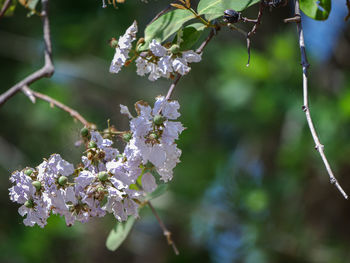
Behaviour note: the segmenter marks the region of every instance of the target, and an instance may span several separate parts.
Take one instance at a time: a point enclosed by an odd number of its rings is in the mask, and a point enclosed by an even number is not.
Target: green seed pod
[[[97,145],[95,141],[90,141],[88,147],[88,148],[92,149],[90,148],[97,148]]]
[[[175,44],[171,46],[169,50],[170,52],[174,54],[179,53],[180,49],[180,46],[176,44]]]
[[[34,203],[33,200],[27,200],[24,204],[25,207],[29,208],[33,208],[34,207]]]
[[[149,136],[150,139],[153,140],[158,139],[159,138],[157,134],[155,133],[151,133]]]
[[[132,134],[130,133],[124,133],[122,136],[122,137],[125,142],[129,142],[131,140],[132,136]]]
[[[155,117],[154,115],[153,121],[155,124],[159,126],[160,125],[162,125],[165,120],[165,117],[164,117],[160,115],[156,115]]]
[[[84,127],[85,128],[82,128],[80,132],[81,136],[85,138],[89,136],[89,132],[88,128]]]
[[[102,182],[106,181],[108,179],[109,175],[107,172],[99,172],[98,175],[98,179]]]
[[[36,189],[38,192],[41,188],[41,185],[40,181],[33,181],[32,184]]]
[[[33,172],[33,170],[29,168],[30,169],[27,169],[24,171],[25,175],[30,176]]]
[[[66,185],[68,182],[68,178],[65,176],[60,176],[58,180],[58,183],[62,186]]]

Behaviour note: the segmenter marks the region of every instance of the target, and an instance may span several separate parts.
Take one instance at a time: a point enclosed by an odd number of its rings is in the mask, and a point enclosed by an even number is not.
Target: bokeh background
[[[67,228],[62,218],[51,216],[45,229],[25,227],[17,211],[18,206],[8,199],[9,178],[11,171],[28,166],[35,166],[52,153],[61,153],[63,158],[78,163],[83,149],[73,145],[79,138],[80,124],[75,122],[68,114],[41,101],[33,105],[23,93],[17,95],[0,108],[0,262],[136,262],[240,262],[251,263],[292,262],[337,263],[350,262],[350,214],[349,205],[329,182],[328,176],[316,151],[302,111],[302,85],[300,59],[295,24],[283,24],[282,19],[292,15],[291,5],[265,14],[257,35],[253,37],[251,65],[246,67],[247,56],[244,37],[237,33],[223,29],[204,51],[202,63],[194,64],[191,73],[182,79],[176,88],[174,96],[181,104],[181,120],[187,128],[178,143],[183,153],[168,192],[154,201],[155,206],[171,231],[181,254],[176,256],[166,242],[156,220],[146,207],[141,212],[141,216],[124,244],[115,253],[105,249],[105,239],[116,222],[112,216]],[[31,88],[49,95],[79,111],[82,115],[101,129],[107,127],[107,118],[120,130],[126,130],[128,122],[119,112],[119,104],[131,106],[140,99],[152,102],[156,95],[165,94],[170,83],[164,79],[153,82],[136,75],[134,66],[125,67],[117,76],[107,72],[114,53],[107,43],[111,37],[118,37],[136,18],[141,33],[153,16],[167,5],[168,1],[150,0],[148,4],[140,1],[128,0],[116,10],[112,7],[101,9],[101,1],[50,1],[50,16],[55,72],[53,78],[37,81]],[[347,11],[344,1],[333,1],[331,16],[325,23],[304,18],[306,41],[310,62],[310,87],[311,109],[315,124],[337,177],[346,191],[350,194],[350,25],[344,21]],[[14,16],[0,19],[0,92],[4,91],[43,64],[42,26],[39,17],[26,18],[29,11],[18,5]],[[257,5],[244,12],[247,17],[256,17]]]

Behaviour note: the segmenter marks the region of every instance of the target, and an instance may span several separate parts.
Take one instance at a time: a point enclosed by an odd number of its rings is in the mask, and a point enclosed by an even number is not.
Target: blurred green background
[[[187,127],[178,143],[183,154],[167,193],[153,202],[168,226],[181,253],[177,257],[168,245],[153,215],[145,208],[127,240],[115,253],[105,249],[105,240],[115,221],[111,215],[67,228],[62,218],[52,216],[44,229],[25,227],[14,203],[8,199],[9,175],[13,170],[37,165],[52,153],[61,153],[64,158],[75,163],[79,161],[83,148],[73,146],[79,138],[80,124],[75,122],[68,114],[41,101],[33,105],[24,94],[18,94],[0,108],[0,262],[185,262],[243,262],[247,263],[296,262],[335,263],[350,262],[350,214],[348,204],[329,182],[323,163],[316,151],[302,111],[302,85],[300,59],[295,25],[282,23],[282,19],[291,16],[291,6],[265,13],[262,24],[253,39],[251,65],[246,67],[247,56],[244,37],[234,32],[223,29],[204,51],[202,63],[194,64],[190,73],[179,82],[173,95],[181,104],[181,121]],[[140,99],[152,102],[157,94],[165,94],[170,83],[164,79],[153,82],[136,75],[133,64],[116,75],[107,72],[114,53],[107,43],[111,37],[118,37],[136,18],[141,32],[157,12],[165,7],[168,2],[150,0],[148,4],[138,1],[128,0],[116,10],[111,7],[102,10],[100,1],[60,1],[50,1],[50,16],[54,61],[56,72],[52,78],[38,81],[30,88],[49,95],[79,111],[84,117],[102,129],[106,127],[108,117],[119,130],[127,130],[128,120],[119,113],[119,104],[131,106]],[[317,22],[304,18],[304,26],[311,65],[310,72],[310,94],[312,115],[327,155],[337,177],[346,191],[350,194],[350,45],[350,26],[343,21],[346,14],[345,1],[333,1],[333,9],[328,22]],[[0,19],[0,67],[1,93],[43,64],[41,23],[38,17],[26,18],[28,11],[18,5],[14,16]],[[257,5],[244,12],[249,18],[257,14]]]

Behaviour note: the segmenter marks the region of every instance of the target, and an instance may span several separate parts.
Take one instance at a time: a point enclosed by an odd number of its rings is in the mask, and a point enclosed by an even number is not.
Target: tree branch
[[[319,153],[322,159],[328,173],[330,180],[331,184],[334,184],[345,199],[348,199],[348,196],[342,188],[335,177],[332,171],[324,152],[324,145],[321,144],[313,123],[311,116],[309,107],[308,94],[308,70],[309,64],[307,59],[305,46],[304,41],[304,37],[302,25],[301,20],[299,1],[297,0],[295,2],[295,16],[300,18],[296,20],[297,29],[298,33],[300,50],[301,54],[301,62],[303,74],[303,98],[304,104],[302,108],[305,113],[307,122],[312,136],[315,143],[315,148]]]
[[[52,76],[54,72],[54,67],[52,61],[52,48],[50,34],[50,30],[48,12],[48,0],[41,0],[42,4],[42,10],[41,14],[43,25],[43,36],[45,47],[44,51],[45,63],[43,67],[30,75],[15,85],[0,96],[0,106],[2,106],[5,102],[16,94],[21,91],[24,86],[28,86],[34,82],[44,77],[48,77],[48,78]]]
[[[5,14],[8,8],[10,7],[12,0],[6,0],[6,1],[3,6],[0,12],[0,18],[2,18]]]
[[[148,201],[147,203],[150,208],[152,212],[156,218],[160,226],[163,231],[163,235],[166,237],[168,244],[172,246],[173,249],[175,254],[178,255],[179,255],[179,252],[174,242],[171,237],[171,232],[167,229],[165,225],[159,216],[157,212],[151,203]]]
[[[89,127],[91,126],[91,123],[90,123],[76,111],[75,110],[56,100],[44,94],[31,90],[28,86],[24,86],[22,90],[29,98],[34,104],[35,102],[35,98],[37,98],[45,101],[49,103],[52,107],[55,106],[70,114],[72,117],[82,123],[84,126]]]

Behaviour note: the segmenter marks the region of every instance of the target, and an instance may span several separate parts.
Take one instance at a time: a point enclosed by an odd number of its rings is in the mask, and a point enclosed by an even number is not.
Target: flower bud
[[[156,115],[155,117],[154,115],[153,121],[155,124],[159,126],[159,125],[163,124],[164,120],[165,122],[165,117],[164,117],[160,115]]]
[[[99,151],[97,155],[97,157],[99,160],[103,160],[105,157],[105,152],[103,151]]]
[[[124,133],[122,136],[122,137],[125,142],[129,142],[131,140],[132,136],[132,134],[130,133]]]
[[[90,141],[88,147],[88,148],[92,149],[90,148],[97,148],[97,145],[95,141]]]
[[[117,48],[118,44],[118,42],[116,38],[113,38],[109,40],[109,45],[113,48]]]
[[[80,132],[81,136],[85,138],[89,136],[89,132],[88,128],[84,127],[85,128],[82,128]]]
[[[33,170],[29,168],[24,171],[25,175],[30,176],[33,172]]]
[[[104,172],[99,172],[98,175],[98,179],[102,182],[106,181],[108,179],[109,175],[108,173],[103,171]]]
[[[27,200],[24,204],[25,207],[29,208],[33,208],[34,207],[34,203],[33,200]]]
[[[179,53],[180,49],[180,46],[176,44],[175,44],[171,46],[169,50],[170,52],[174,54]]]
[[[40,181],[33,181],[32,184],[36,189],[38,192],[41,188],[41,185]]]
[[[65,176],[60,176],[58,180],[58,183],[62,186],[66,185],[68,182],[68,178]]]
[[[92,160],[94,156],[95,155],[91,152],[88,152],[87,155],[88,160]]]

